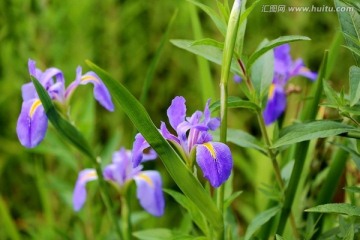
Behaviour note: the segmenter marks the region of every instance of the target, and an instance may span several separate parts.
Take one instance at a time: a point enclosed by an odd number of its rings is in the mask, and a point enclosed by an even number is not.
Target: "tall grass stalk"
[[[221,74],[220,87],[220,117],[221,121],[220,130],[220,141],[226,144],[227,136],[227,109],[228,87],[228,80],[230,72],[230,68],[234,52],[234,50],[237,34],[239,24],[241,8],[241,0],[235,0],[233,5],[228,23],[224,46],[222,62]],[[217,189],[217,205],[219,209],[223,214],[224,210],[224,184]],[[224,232],[218,235],[220,239],[224,239]]]
[[[277,234],[282,235],[283,231],[284,231],[289,214],[290,214],[293,202],[303,170],[303,168],[307,154],[309,146],[309,141],[305,141],[297,144],[295,148],[294,155],[295,162],[288,186],[285,193],[285,199],[283,208],[281,213],[279,222],[277,230]],[[327,64],[328,56],[328,51],[326,51],[323,59],[318,78],[316,82],[310,95],[314,97],[311,100],[307,101],[304,107],[304,111],[302,117],[302,121],[309,120],[314,120],[316,116],[318,107],[321,97],[323,83],[323,79],[326,75]]]

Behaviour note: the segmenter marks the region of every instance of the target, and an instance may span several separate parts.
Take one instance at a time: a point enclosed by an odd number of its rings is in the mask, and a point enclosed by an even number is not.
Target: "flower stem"
[[[241,0],[235,0],[230,14],[224,45],[222,60],[221,74],[220,87],[220,118],[221,122],[220,129],[220,141],[226,144],[227,134],[227,108],[228,88],[227,84],[230,73],[230,69],[233,57],[235,44],[236,41],[239,24],[241,8]],[[222,214],[224,211],[224,184],[217,189],[217,197],[216,199],[218,208]],[[224,239],[224,228],[223,231],[218,233],[217,239]]]
[[[271,141],[267,132],[264,119],[261,113],[262,112],[257,112],[257,116],[261,131],[264,138],[268,153],[269,157],[271,160],[275,174],[276,180],[282,192],[283,191],[285,190],[285,185],[282,179],[281,174],[280,168],[277,161],[276,156],[274,152],[271,147],[272,145]],[[292,212],[290,212],[290,221],[293,233],[295,239],[299,239],[299,233],[296,225],[295,218]]]
[[[131,213],[129,204],[128,199],[128,191],[132,189],[130,187],[129,185],[121,195],[121,210],[122,220],[124,224],[124,230],[125,234],[124,239],[127,240],[131,240],[132,227],[131,220]]]
[[[94,163],[99,182],[101,195],[104,202],[105,206],[108,211],[110,215],[111,221],[112,219],[115,229],[115,230],[120,240],[124,239],[122,233],[122,232],[117,220],[114,209],[112,208],[110,194],[107,187],[103,176],[102,171],[100,164],[100,158],[96,159],[92,159]]]

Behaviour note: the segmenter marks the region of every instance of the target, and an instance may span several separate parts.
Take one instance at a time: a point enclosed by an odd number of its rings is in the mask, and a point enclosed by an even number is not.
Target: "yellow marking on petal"
[[[300,68],[300,72],[311,72],[309,68],[303,66],[303,67]]]
[[[146,175],[142,173],[140,173],[136,176],[138,177],[145,181],[146,182],[152,187],[154,187],[154,184],[151,178]]]
[[[29,114],[30,118],[32,118],[37,108],[42,104],[40,100],[41,99],[38,99],[34,101],[30,109]]]
[[[81,81],[91,81],[91,80],[96,82],[99,83],[100,82],[99,79],[98,79],[95,77],[90,75],[86,75],[81,77]]]
[[[213,158],[216,159],[216,153],[214,148],[212,144],[208,142],[209,143],[204,143],[203,146],[205,146],[205,147],[210,153]]]
[[[275,84],[272,83],[270,86],[269,90],[268,99],[272,99],[274,95],[275,91]]]
[[[97,174],[95,170],[90,172],[89,172],[82,176],[81,181],[82,182],[86,181],[93,178],[97,178]]]

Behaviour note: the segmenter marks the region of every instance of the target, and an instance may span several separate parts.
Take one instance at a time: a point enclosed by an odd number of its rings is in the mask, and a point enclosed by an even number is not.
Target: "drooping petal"
[[[180,141],[175,135],[171,134],[167,128],[165,123],[161,121],[160,132],[165,139],[174,141],[175,142],[180,143]]]
[[[96,180],[97,179],[97,175],[95,170],[93,169],[83,169],[79,174],[75,186],[73,193],[73,207],[75,211],[79,211],[82,207],[85,202],[87,194],[86,188],[86,184],[90,181]]]
[[[169,119],[170,124],[174,130],[177,130],[178,125],[184,121],[185,119],[186,113],[186,109],[185,100],[182,96],[178,96],[173,99],[171,104],[167,111],[167,115]]]
[[[165,204],[164,197],[162,190],[162,182],[160,174],[156,171],[142,171],[134,177],[137,187],[137,197],[139,200],[141,205],[146,211],[155,216],[159,216],[163,215],[164,211]]]
[[[84,85],[88,83],[92,83],[94,86],[94,91],[93,91],[95,99],[106,109],[109,111],[114,111],[114,105],[112,101],[111,96],[107,88],[100,78],[93,72],[91,71],[86,73],[81,77],[81,79],[80,84]]]
[[[133,145],[132,156],[132,160],[133,166],[134,168],[140,165],[140,164],[143,160],[143,154],[144,150],[150,147],[149,143],[148,143],[142,135],[143,134],[138,133],[135,137],[135,139]]]
[[[298,75],[299,75],[303,76],[309,79],[314,81],[315,80],[317,79],[318,74],[316,72],[312,72],[311,70],[306,67],[303,67],[299,70]]]
[[[277,120],[285,110],[286,108],[286,94],[283,88],[274,84],[272,84],[270,88],[267,104],[263,112],[263,114],[264,120],[266,125],[269,125]]]
[[[209,142],[202,144],[198,145],[196,149],[196,160],[204,175],[204,176],[210,183],[214,187],[218,187],[226,181],[229,177],[233,166],[233,162],[231,152],[229,148],[226,144],[218,142]]]
[[[210,99],[209,99],[206,104],[204,111],[204,122],[209,129],[213,131],[217,129],[220,125],[220,119],[218,118],[211,118],[210,113],[209,105],[210,103]]]
[[[23,102],[20,114],[17,123],[17,127],[16,129],[19,140],[22,145],[28,148],[32,148],[38,145],[42,141],[45,136],[47,129],[48,124],[48,120],[43,107],[39,99],[34,99]]]

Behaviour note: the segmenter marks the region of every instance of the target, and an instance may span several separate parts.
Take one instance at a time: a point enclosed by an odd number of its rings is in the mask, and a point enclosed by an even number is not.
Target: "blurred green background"
[[[91,165],[87,158],[71,147],[50,127],[44,142],[33,150],[26,149],[19,144],[15,132],[17,118],[21,107],[21,85],[29,81],[27,62],[29,58],[34,59],[41,70],[53,66],[63,70],[68,84],[74,80],[76,66],[81,65],[86,70],[85,59],[89,59],[108,71],[113,77],[124,84],[136,97],[140,96],[146,73],[174,11],[178,8],[178,13],[170,32],[170,39],[194,39],[190,14],[190,3],[184,0],[77,0],[0,0],[0,7],[0,134],[0,239],[9,239],[21,235],[21,239],[103,239],[111,236],[111,228],[95,184],[88,184],[89,196],[85,208],[79,213],[72,212],[71,195],[78,171]],[[283,35],[302,35],[310,37],[313,41],[291,43],[294,58],[301,57],[312,70],[318,69],[324,50],[329,48],[340,27],[335,12],[309,13],[273,13],[261,11],[263,5],[310,6],[334,6],[331,0],[263,0],[255,9],[248,20],[244,52],[249,55],[264,38],[273,39]],[[161,120],[166,121],[166,110],[174,96],[182,95],[187,99],[189,116],[195,109],[203,109],[200,87],[198,66],[195,56],[177,48],[167,41],[156,70],[145,106],[156,125],[160,125]],[[72,101],[72,119],[103,158],[104,163],[111,162],[111,154],[121,146],[131,147],[134,130],[126,116],[118,109],[113,113],[108,113],[93,100],[91,87],[87,86],[78,89]],[[258,191],[258,187],[270,178],[269,165],[263,164],[266,159],[253,151],[232,146],[234,150],[235,165],[234,186],[245,191],[232,207],[235,211],[234,217],[239,223],[235,230],[242,234],[245,227],[258,211],[263,209],[264,195]],[[157,219],[143,212],[134,199],[134,213],[135,229],[142,229],[154,227],[187,228],[188,220],[177,217],[184,211],[167,196],[167,207],[165,216]],[[339,48],[337,61],[331,79],[339,88],[348,77],[348,68],[352,62],[350,54],[343,48]],[[250,112],[235,110],[230,112],[229,125],[235,128],[241,128],[255,135],[259,132]],[[224,41],[207,15],[198,11],[204,37],[210,37],[220,41]],[[165,188],[175,187],[159,160],[148,166],[162,171]],[[215,92],[218,97],[219,66],[210,63]],[[239,95],[240,91],[234,83],[230,82],[230,95]],[[216,9],[216,0],[201,1]],[[1,229],[5,226],[14,226],[14,229]],[[118,198],[114,192],[114,205]]]

